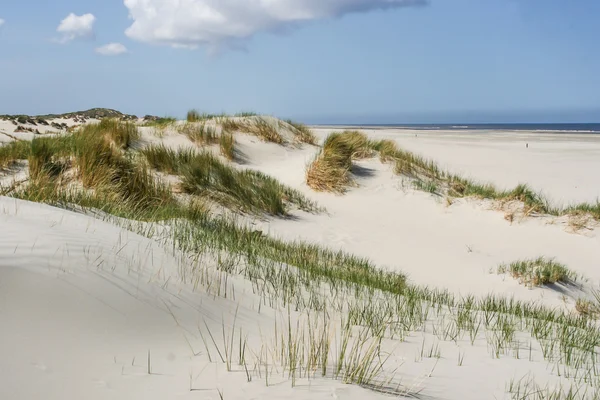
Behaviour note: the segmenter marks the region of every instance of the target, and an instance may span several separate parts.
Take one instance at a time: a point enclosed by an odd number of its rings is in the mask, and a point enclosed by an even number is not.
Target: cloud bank
[[[285,30],[313,21],[343,16],[348,13],[363,12],[379,9],[388,9],[427,4],[427,0],[123,0],[134,23],[126,30],[126,35],[132,39],[149,43],[194,48],[200,45],[208,45],[212,47],[232,46],[238,44],[260,32],[273,32]]]
[[[79,16],[73,13],[71,13],[64,19],[61,22],[56,31],[62,35],[58,42],[66,43],[76,39],[89,39],[94,37],[93,25],[96,19],[93,14],[86,14]]]
[[[4,19],[0,18],[0,27],[2,27],[4,25],[5,21]]]
[[[110,43],[103,46],[99,47],[95,49],[96,53],[106,56],[115,56],[127,53],[128,51],[126,47],[122,44],[118,43]]]

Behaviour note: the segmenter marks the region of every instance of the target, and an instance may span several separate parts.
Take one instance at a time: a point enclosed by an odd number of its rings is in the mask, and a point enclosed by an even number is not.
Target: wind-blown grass
[[[315,159],[308,167],[306,174],[306,180],[308,185],[315,190],[342,193],[353,183],[350,173],[352,166],[352,160],[367,157],[373,151],[370,143],[365,134],[355,131],[347,131],[340,133],[333,133],[326,139],[322,149]]]
[[[177,151],[161,146],[150,146],[142,151],[151,166],[161,171],[179,175],[182,180],[181,188],[187,193],[207,198],[224,206],[248,212],[259,213],[264,212],[275,215],[287,215],[287,204],[294,205],[306,211],[317,211],[319,207],[299,192],[280,183],[276,180],[260,172],[249,170],[239,170],[223,162],[213,154],[205,152],[196,153],[189,150],[181,149]]]
[[[170,189],[157,181],[146,168],[124,153],[140,136],[133,124],[111,120],[104,120],[97,124],[86,125],[71,135],[48,138],[36,138],[29,145],[29,171],[32,182],[23,192],[25,197],[39,199],[52,196],[63,189],[55,179],[72,167],[73,173],[70,179],[77,179],[83,187],[90,190],[101,198],[110,198],[123,203],[134,202],[137,208],[155,208],[174,201]]]
[[[34,180],[40,178],[44,179],[58,176],[67,168],[69,161],[67,158],[72,148],[72,144],[70,138],[59,137],[61,138],[36,138],[31,142],[30,153],[28,158],[29,162],[29,168],[30,178]]]
[[[299,142],[312,145],[316,145],[317,141],[316,137],[310,128],[304,124],[289,120],[284,121],[291,126],[296,130],[297,137]]]

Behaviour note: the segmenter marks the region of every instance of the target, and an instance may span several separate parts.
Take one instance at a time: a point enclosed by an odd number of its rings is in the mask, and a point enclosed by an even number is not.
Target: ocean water
[[[369,124],[359,125],[362,127],[371,127],[376,128],[380,127],[393,128],[403,128],[417,130],[467,130],[522,131],[550,133],[600,133],[600,123],[527,123],[523,124],[513,123],[491,124],[459,124]]]

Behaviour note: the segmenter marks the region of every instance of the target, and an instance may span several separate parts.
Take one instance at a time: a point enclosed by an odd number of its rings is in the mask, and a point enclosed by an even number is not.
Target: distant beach
[[[600,123],[500,123],[478,124],[469,124],[455,123],[453,124],[322,124],[314,125],[315,127],[350,128],[379,129],[404,129],[430,131],[459,131],[463,130],[474,131],[504,131],[527,132],[556,133],[575,133],[579,134],[584,133],[596,134],[600,133]]]

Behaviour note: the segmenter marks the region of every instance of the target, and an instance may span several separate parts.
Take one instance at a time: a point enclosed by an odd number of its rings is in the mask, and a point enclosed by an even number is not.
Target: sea
[[[600,123],[492,123],[488,124],[356,124],[352,126],[368,128],[390,128],[420,130],[429,131],[427,130],[460,131],[468,130],[517,131],[521,131],[547,133],[555,133],[600,134]]]

